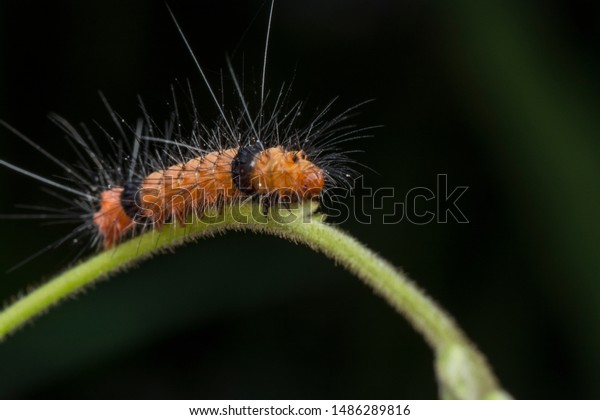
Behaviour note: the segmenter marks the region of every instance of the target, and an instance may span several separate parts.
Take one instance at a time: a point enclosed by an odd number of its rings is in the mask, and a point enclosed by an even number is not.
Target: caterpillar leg
[[[274,203],[273,202],[272,195],[268,195],[259,198],[260,202],[261,212],[263,216],[268,216],[269,211],[272,206]]]
[[[275,206],[280,206],[287,210],[291,210],[291,205],[292,201],[291,197],[287,196],[281,196],[277,193],[273,193],[266,196],[260,197],[261,211],[264,216],[268,216],[268,213],[271,208]]]

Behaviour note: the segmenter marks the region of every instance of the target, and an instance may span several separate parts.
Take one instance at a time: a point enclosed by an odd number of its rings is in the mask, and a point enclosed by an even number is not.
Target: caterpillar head
[[[324,187],[325,180],[323,170],[318,166],[309,160],[305,152],[301,150],[298,152],[287,152],[288,155],[292,154],[291,159],[292,164],[296,167],[297,176],[297,180],[296,184],[298,189],[296,192],[301,199],[311,199],[320,195]]]
[[[318,166],[308,159],[305,151],[285,151],[282,146],[270,148],[258,154],[253,165],[252,188],[261,195],[270,195],[275,193],[281,197],[287,197],[293,200],[302,200],[311,199],[320,195],[324,187],[325,179],[323,170]]]

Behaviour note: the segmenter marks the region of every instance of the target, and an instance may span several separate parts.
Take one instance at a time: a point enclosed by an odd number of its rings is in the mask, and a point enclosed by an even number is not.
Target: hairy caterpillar
[[[148,229],[160,229],[167,222],[184,223],[191,216],[201,217],[209,209],[219,209],[225,204],[247,199],[260,201],[264,210],[277,203],[286,206],[295,201],[320,199],[335,185],[349,185],[351,158],[338,146],[343,142],[361,136],[364,130],[343,124],[352,108],[334,116],[330,115],[331,103],[316,112],[308,122],[301,123],[302,103],[288,105],[289,87],[284,86],[273,95],[265,89],[266,56],[273,8],[271,3],[260,92],[253,108],[244,93],[229,62],[229,73],[239,105],[229,110],[219,101],[178,25],[176,24],[218,110],[218,117],[213,122],[202,123],[189,94],[191,109],[187,119],[182,115],[174,94],[172,118],[160,124],[149,116],[142,104],[143,114],[135,125],[129,125],[108,107],[119,134],[118,141],[103,128],[114,155],[109,157],[98,149],[96,140],[88,130],[78,130],[61,117],[52,116],[53,121],[64,131],[81,160],[75,165],[68,165],[16,130],[5,124],[8,129],[59,166],[65,173],[55,179],[41,176],[1,160],[0,164],[68,194],[64,199],[70,205],[56,213],[32,216],[61,219],[70,218],[79,225],[68,235],[50,247],[74,238],[87,237],[90,247],[110,248],[121,241]]]

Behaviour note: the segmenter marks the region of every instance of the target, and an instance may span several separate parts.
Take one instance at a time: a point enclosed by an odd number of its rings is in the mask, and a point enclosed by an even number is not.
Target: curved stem
[[[355,274],[371,287],[408,320],[433,348],[436,358],[436,371],[442,396],[446,398],[509,398],[508,394],[501,389],[485,359],[470,342],[452,319],[402,273],[347,234],[323,222],[324,216],[315,213],[316,204],[307,203],[293,211],[273,209],[268,218],[260,214],[257,206],[246,204],[238,207],[227,206],[221,214],[181,226],[164,227],[159,233],[153,231],[126,242],[111,250],[105,251],[63,273],[6,308],[0,315],[0,340],[59,301],[88,285],[137,261],[147,258],[162,249],[174,247],[186,241],[229,230],[246,230],[276,235],[295,242],[303,243],[333,259]]]

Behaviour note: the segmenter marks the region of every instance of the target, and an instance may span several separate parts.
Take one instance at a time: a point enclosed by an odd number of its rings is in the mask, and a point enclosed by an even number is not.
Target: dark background
[[[347,146],[364,150],[358,159],[376,171],[364,171],[369,187],[395,187],[399,200],[412,187],[435,188],[436,174],[447,173],[450,186],[469,186],[459,203],[470,224],[383,224],[380,211],[369,226],[349,221],[342,227],[403,270],[452,314],[489,359],[504,387],[518,398],[600,398],[600,194],[599,89],[600,3],[560,0],[532,1],[279,0],[276,4],[268,69],[268,84],[274,88],[295,76],[294,97],[318,106],[339,95],[339,110],[374,97],[355,120],[360,126],[383,124],[373,138]],[[113,278],[66,302],[0,344],[0,398],[436,398],[431,351],[406,322],[358,280],[322,256],[275,238],[231,233],[160,256]],[[75,122],[97,120],[109,127],[111,122],[96,92],[101,89],[116,110],[134,120],[139,116],[136,95],[141,94],[156,118],[166,117],[170,83],[191,79],[200,109],[212,118],[215,111],[162,1],[5,1],[0,2],[0,117],[69,162],[76,159],[45,115],[52,110]],[[235,58],[249,77],[260,72],[267,12],[260,1],[169,1],[197,55],[217,86],[225,55],[241,43]],[[7,301],[66,267],[72,258],[68,248],[47,253],[9,275],[7,269],[67,232],[63,227],[2,220],[0,230],[0,300]],[[49,200],[37,183],[2,168],[0,213],[16,213],[15,203],[44,205]],[[46,175],[60,175],[60,171],[4,129],[0,133],[0,158]]]

